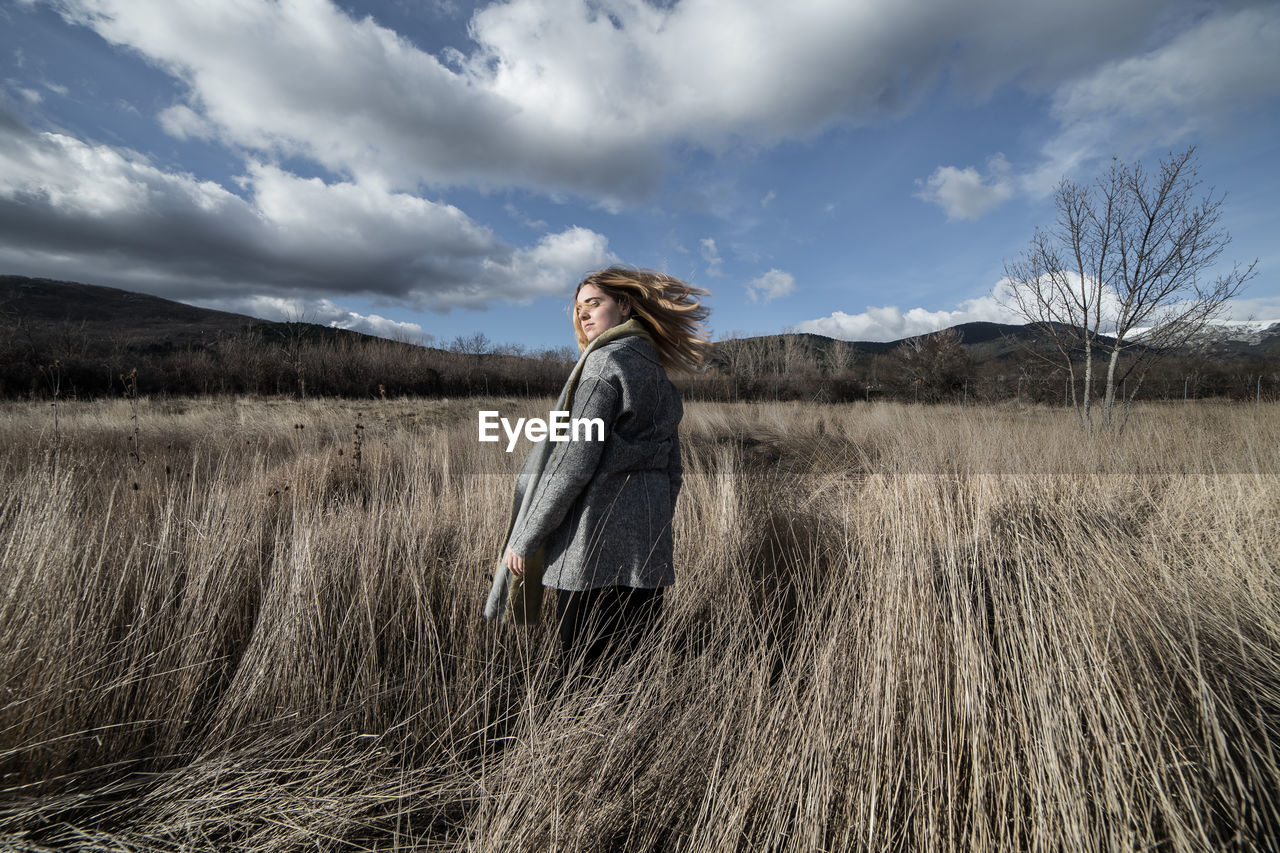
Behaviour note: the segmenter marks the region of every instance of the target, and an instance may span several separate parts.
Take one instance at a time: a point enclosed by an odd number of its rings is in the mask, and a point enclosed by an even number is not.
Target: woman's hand
[[[519,577],[523,577],[525,569],[525,558],[517,554],[510,548],[508,547],[505,558],[505,565],[512,573]]]

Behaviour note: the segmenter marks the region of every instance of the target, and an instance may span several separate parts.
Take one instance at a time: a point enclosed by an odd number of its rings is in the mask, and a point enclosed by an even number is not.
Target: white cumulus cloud
[[[868,123],[903,115],[939,86],[981,95],[1013,80],[1044,87],[1135,51],[1158,18],[1198,6],[1193,0],[1091,0],[1045,5],[1012,0],[870,2],[699,0],[657,5],[641,0],[510,0],[478,8],[469,23],[470,45],[433,55],[369,17],[357,19],[329,0],[237,0],[58,0],[52,5],[68,20],[91,28],[111,43],[127,48],[181,81],[187,94],[161,115],[162,125],[177,135],[213,132],[225,143],[263,154],[309,157],[337,174],[380,178],[401,189],[423,182],[568,190],[593,196],[607,208],[655,189],[672,142],[718,150],[740,138],[768,144],[815,133],[835,122]]]
[[[1187,137],[1226,123],[1233,114],[1250,114],[1278,101],[1280,90],[1280,5],[1262,4],[1254,7],[1216,12],[1152,50],[1111,61],[1057,89],[1051,110],[1061,128],[1043,147],[1044,161],[1023,179],[1029,192],[1048,195],[1061,177],[1088,167],[1115,154],[1129,158],[1178,143]]]
[[[517,301],[527,303],[537,296],[565,293],[565,281],[576,282],[587,271],[605,266],[620,260],[608,250],[608,241],[604,236],[585,228],[573,227],[562,232],[546,235],[535,246],[518,250],[504,261],[486,259],[484,265],[487,280],[503,282],[518,287],[520,292]],[[481,292],[480,303],[488,298]]]
[[[211,138],[217,133],[214,125],[206,119],[184,104],[175,104],[161,111],[157,117],[163,129],[172,136],[179,139],[206,139]]]
[[[424,331],[420,324],[392,320],[376,314],[363,315],[343,307],[328,299],[314,299],[302,297],[249,296],[215,300],[199,300],[195,303],[210,308],[238,313],[272,321],[315,323],[381,337],[425,345],[435,337]]]
[[[1280,95],[1280,7],[1271,4],[1219,13],[1204,19],[1200,25],[1186,30],[1159,48],[1128,58],[1115,60],[1060,89],[1054,97],[1053,114],[1066,125],[1091,121],[1102,115],[1151,122],[1173,117],[1174,125],[1162,127],[1166,132],[1188,123],[1194,126],[1230,110]]]
[[[772,269],[751,281],[747,285],[748,296],[752,302],[769,303],[775,299],[787,296],[794,292],[796,283],[794,278],[791,274],[778,269]]]
[[[794,326],[792,331],[812,333],[849,341],[892,341],[927,333],[969,322],[1024,323],[1002,303],[1002,294],[1007,286],[1002,282],[993,288],[989,294],[962,302],[954,309],[932,310],[916,307],[904,311],[897,306],[868,307],[862,312],[853,314],[837,311],[828,316],[804,321]]]
[[[1273,3],[1219,10],[1197,18],[1154,47],[1122,54],[1061,82],[1053,88],[1051,113],[1059,128],[1042,144],[1039,162],[1014,170],[999,153],[988,161],[986,174],[972,167],[941,166],[924,182],[917,196],[942,208],[950,220],[975,219],[1018,193],[1040,198],[1052,192],[1062,177],[1080,178],[1114,155],[1133,160],[1176,144],[1190,136],[1230,123],[1231,116],[1257,112],[1280,100],[1280,6]]]
[[[346,311],[344,316],[329,321],[328,325],[389,339],[424,345],[435,339],[433,335],[424,332],[420,324],[392,320],[376,314],[362,315],[352,311]]]
[[[36,133],[0,120],[0,231],[9,237],[0,247],[0,266],[11,272],[108,284],[179,298],[211,300],[255,296],[323,298],[332,294],[370,294],[443,311],[458,307],[482,307],[495,301],[526,302],[539,295],[563,292],[586,270],[614,260],[604,236],[579,226],[543,236],[533,245],[513,248],[455,207],[394,190],[374,180],[332,182],[301,178],[269,163],[250,162],[242,180],[244,197],[213,182],[159,169],[139,154],[54,133]]]
[[[922,188],[917,197],[941,207],[949,220],[969,220],[978,218],[1013,196],[1014,186],[1009,174],[1010,166],[1003,154],[996,154],[987,161],[987,173],[985,177],[972,166],[961,169],[951,166],[938,167],[932,175],[922,184]]]
[[[723,260],[719,254],[714,238],[707,237],[700,240],[700,253],[707,266],[706,270],[708,275],[712,277],[719,277],[723,276]]]

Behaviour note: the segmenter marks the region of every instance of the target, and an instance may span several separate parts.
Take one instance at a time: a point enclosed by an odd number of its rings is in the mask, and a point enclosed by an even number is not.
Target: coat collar
[[[617,340],[608,342],[603,346],[610,347],[624,347],[633,351],[656,364],[661,364],[661,359],[655,346],[648,337],[630,336]]]

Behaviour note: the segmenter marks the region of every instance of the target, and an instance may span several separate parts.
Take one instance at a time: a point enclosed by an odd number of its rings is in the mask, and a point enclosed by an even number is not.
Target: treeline
[[[238,333],[221,335],[208,342],[185,346],[96,339],[57,329],[0,339],[0,395],[11,397],[50,396],[93,398],[124,393],[184,395],[274,395],[361,398],[410,396],[451,397],[486,395],[554,396],[559,391],[578,353],[573,348],[527,352],[518,349],[481,347],[482,338],[459,339],[448,349],[431,348],[313,325],[283,323],[250,327]]]
[[[863,345],[825,339],[819,345],[802,335],[733,339],[717,343],[709,375],[697,377],[700,396],[724,400],[886,400],[927,403],[990,403],[1004,401],[1068,405],[1070,377],[1044,341],[1024,340],[965,347],[960,334],[951,329],[907,340],[878,352],[867,352]],[[1280,400],[1280,352],[1226,356],[1206,350],[1166,356],[1135,368],[1120,390],[1139,400],[1219,398]],[[1121,375],[1132,365],[1132,359],[1120,362]]]
[[[271,395],[365,398],[412,396],[556,396],[577,357],[576,347],[531,352],[517,346],[496,346],[481,334],[457,338],[445,348],[431,348],[306,324],[264,324],[189,345],[138,343],[92,335],[66,324],[35,329],[0,329],[0,396],[93,398],[131,393],[147,395]],[[983,403],[1017,400],[1030,403],[1064,404],[1069,396],[1066,372],[1033,346],[1004,346],[1001,351],[963,346],[959,335],[950,330],[867,351],[865,346],[811,336],[729,339],[716,343],[703,373],[674,377],[686,398],[723,401],[780,400],[828,401],[887,400],[927,403]],[[1140,381],[1136,371],[1121,390],[1140,399],[1226,398],[1233,399],[1280,399],[1280,357],[1275,352],[1225,357],[1205,353],[1168,356],[1148,368]]]

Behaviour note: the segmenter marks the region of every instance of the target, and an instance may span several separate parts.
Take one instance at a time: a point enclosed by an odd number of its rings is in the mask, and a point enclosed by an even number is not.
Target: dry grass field
[[[689,404],[683,428],[686,479],[676,516],[677,581],[654,643],[606,679],[571,690],[553,688],[551,624],[524,630],[480,618],[522,452],[476,442],[476,409],[545,416],[547,401],[141,401],[58,406],[8,403],[0,413],[0,847],[110,850],[1175,851],[1280,850],[1280,407],[1197,404],[1138,408],[1122,436],[1086,436],[1061,409]]]

